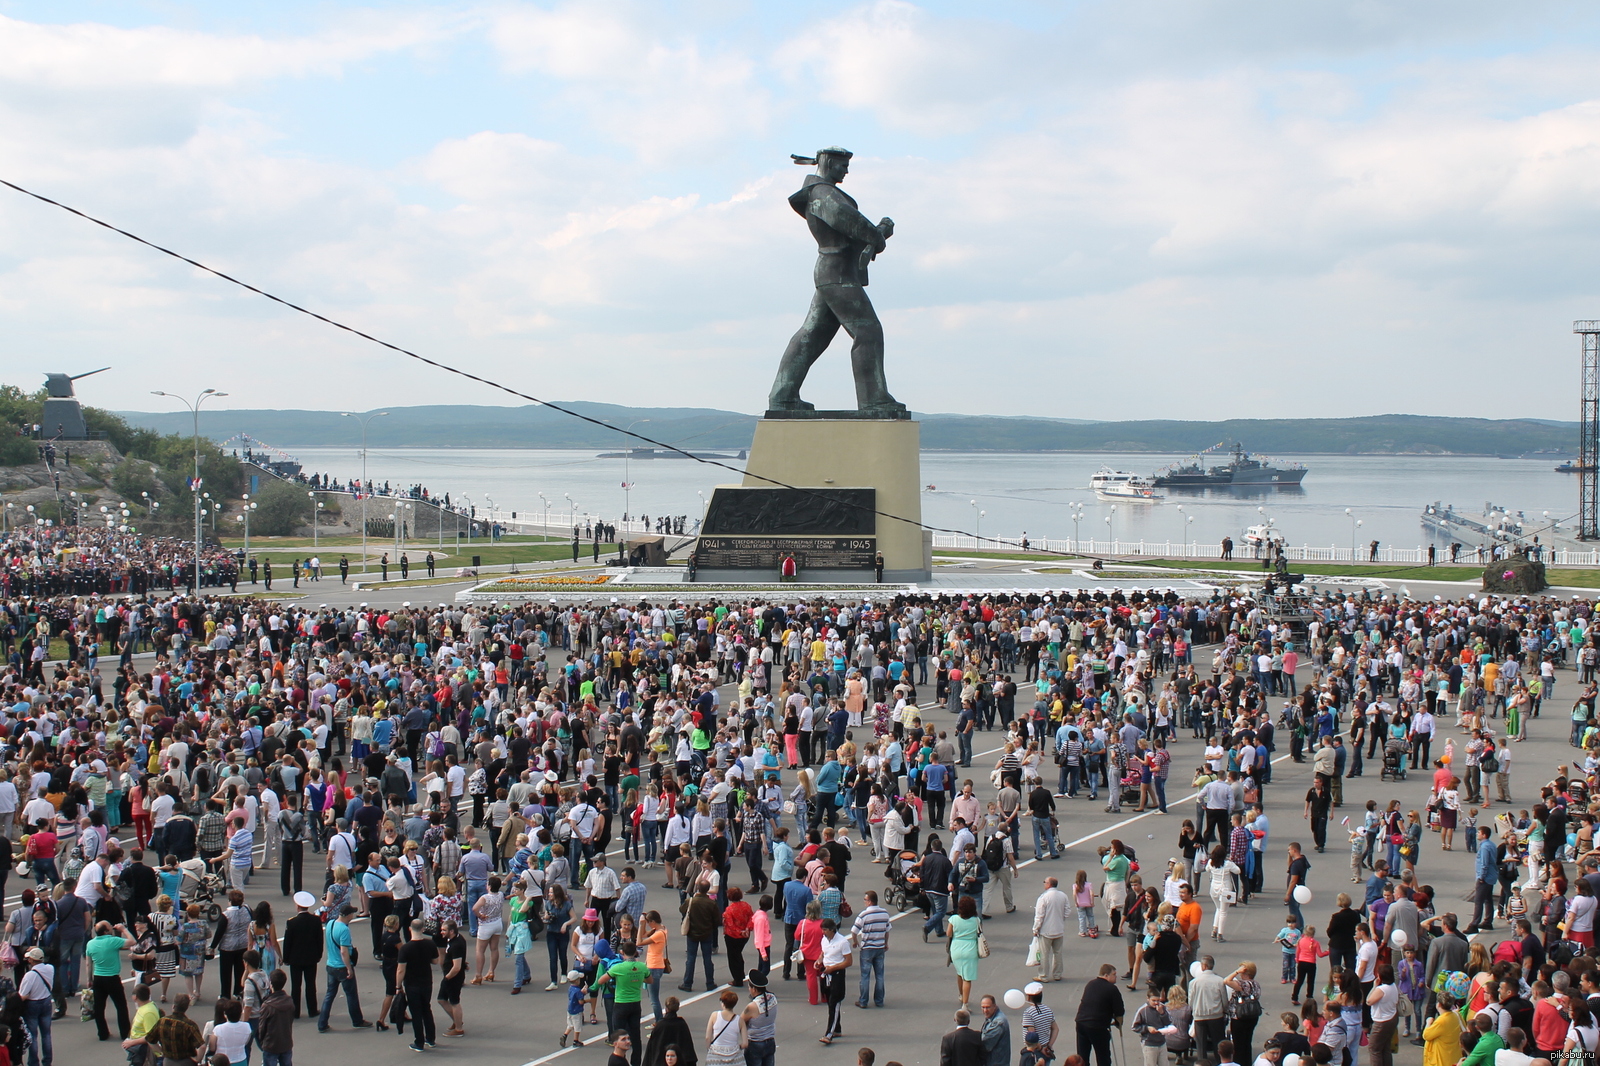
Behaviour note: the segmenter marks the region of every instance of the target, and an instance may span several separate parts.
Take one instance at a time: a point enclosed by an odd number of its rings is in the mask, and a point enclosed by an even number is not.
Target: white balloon
[[[1300,885],[1295,888],[1293,893],[1295,901],[1302,905],[1306,905],[1312,902],[1313,896],[1312,892],[1308,886]]]
[[[1395,929],[1391,936],[1391,943],[1395,948],[1404,949],[1408,942],[1408,935],[1404,929]]]
[[[1198,960],[1191,962],[1190,970],[1191,976],[1193,978],[1198,978],[1202,972],[1202,963]]]
[[[1300,1066],[1301,1060],[1300,1055],[1292,1053],[1284,1057],[1281,1066]]]
[[[1014,1010],[1023,1008],[1026,1002],[1025,994],[1019,989],[1013,988],[1008,990],[1004,993],[1003,1000],[1006,1007]]]

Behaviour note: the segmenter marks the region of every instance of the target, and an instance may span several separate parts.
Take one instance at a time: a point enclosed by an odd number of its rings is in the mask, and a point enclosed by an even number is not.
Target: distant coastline
[[[1537,419],[1485,419],[1408,415],[1320,419],[1237,419],[1213,422],[1166,420],[1091,422],[1030,416],[979,416],[919,413],[923,451],[1050,454],[1134,453],[1187,455],[1238,440],[1247,450],[1273,455],[1524,456],[1558,462],[1577,453],[1578,424]],[[428,406],[386,408],[391,416],[369,423],[368,446],[374,448],[504,448],[612,451],[647,443],[625,437],[619,429],[637,422],[636,430],[654,440],[696,451],[735,451],[749,446],[758,415],[706,408],[638,408],[578,401],[564,405],[618,429],[588,424],[546,407]],[[279,448],[360,446],[360,428],[356,420],[323,410],[204,410],[199,421],[202,434],[220,443],[245,436]],[[164,432],[188,432],[192,424],[188,412],[118,412],[132,425]]]

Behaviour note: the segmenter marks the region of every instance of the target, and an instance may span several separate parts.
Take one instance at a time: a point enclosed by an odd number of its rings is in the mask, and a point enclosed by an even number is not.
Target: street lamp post
[[[542,492],[537,494],[542,503],[544,515],[541,538],[542,542],[548,542],[548,529],[549,501]]]
[[[571,511],[569,523],[575,531],[576,527],[576,503],[569,494],[564,494],[564,498],[566,499],[570,506]]]
[[[1345,508],[1344,514],[1351,520],[1351,562],[1356,561],[1356,540],[1358,528],[1363,524],[1362,520],[1355,518],[1351,508]]]
[[[249,554],[250,518],[253,511],[257,509],[257,503],[251,500],[247,492],[243,497],[242,513],[240,517],[244,525],[244,551],[247,558]]]
[[[193,474],[191,487],[194,497],[194,555],[193,588],[195,596],[199,597],[202,577],[201,568],[202,526],[201,521],[201,480],[198,447],[198,416],[201,405],[205,399],[227,397],[228,393],[208,388],[197,395],[192,404],[182,396],[158,390],[152,390],[153,395],[176,399],[190,408],[193,416]]]
[[[361,497],[362,507],[362,573],[366,573],[368,569],[367,546],[367,497],[371,494],[367,474],[367,424],[373,418],[388,416],[389,412],[383,411],[370,414],[364,417],[350,412],[343,412],[341,416],[356,418],[361,425],[362,442],[361,449],[362,471]]]
[[[1113,542],[1109,550],[1114,551],[1114,539],[1113,532],[1114,528],[1113,521],[1116,510],[1116,504],[1110,506],[1110,512],[1104,519],[1108,528],[1108,541]]]
[[[1080,549],[1079,524],[1084,517],[1083,504],[1079,502],[1070,502],[1069,507],[1069,515],[1074,527],[1073,550],[1076,554]]]
[[[1180,534],[1182,534],[1186,528],[1184,522],[1184,508],[1182,505],[1178,505],[1176,509],[1179,515],[1180,527]],[[1180,557],[1182,557],[1183,550],[1180,546]]]

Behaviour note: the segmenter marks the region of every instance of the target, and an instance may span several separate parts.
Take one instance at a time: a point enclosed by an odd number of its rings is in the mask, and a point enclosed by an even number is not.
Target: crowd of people
[[[146,536],[87,526],[39,527],[17,531],[0,540],[0,598],[57,598],[65,596],[89,596],[144,595],[192,588],[195,556],[193,542],[179,538]],[[237,556],[214,542],[203,543],[200,562],[203,587],[236,587],[241,567]]]
[[[802,981],[827,1045],[843,1037],[845,998],[867,1011],[886,1004],[892,898],[922,908],[922,939],[940,943],[963,1012],[989,1066],[1062,1058],[1045,988],[1063,978],[1069,931],[1124,940],[1127,964],[1087,983],[1076,1021],[1076,1055],[1103,1066],[1125,1010],[1120,987],[1147,993],[1130,1022],[1143,1048],[1252,1064],[1262,995],[1254,962],[1221,971],[1199,943],[1210,899],[1209,937],[1226,945],[1231,911],[1266,889],[1272,764],[1283,736],[1315,772],[1304,806],[1313,842],[1288,846],[1282,976],[1305,1006],[1260,1053],[1349,1064],[1359,1043],[1415,1021],[1434,1066],[1445,1065],[1442,1022],[1486,972],[1521,995],[1580,979],[1587,950],[1560,960],[1556,944],[1593,945],[1591,782],[1598,760],[1589,604],[1538,599],[1417,603],[1337,595],[1316,603],[1310,628],[1293,631],[1246,597],[900,597],[879,603],[733,602],[331,609],[248,599],[74,595],[6,596],[0,820],[30,886],[8,919],[0,963],[13,967],[0,1019],[13,1062],[52,1063],[51,1025],[89,980],[88,1014],[140,1064],[153,1050],[176,1063],[259,1045],[270,1064],[287,1061],[302,1012],[329,1031],[341,995],[351,1026],[406,1030],[417,1050],[470,1031],[464,1004],[495,991],[564,995],[567,1043],[606,1039],[628,1063],[773,1061],[780,978]],[[975,994],[990,922],[1012,912],[1018,863],[1061,861],[1060,817],[1074,801],[1167,812],[1174,751],[1186,743],[1198,797],[1193,818],[1173,818],[1180,854],[1160,877],[1120,838],[1073,877],[1062,871],[1031,906],[1035,978],[1016,1005]],[[1350,826],[1351,883],[1365,886],[1315,934],[1298,899],[1344,787],[1373,738],[1401,741],[1402,766],[1433,769],[1426,813],[1373,804]],[[1583,754],[1527,813],[1480,814],[1505,798],[1511,748],[1569,663],[1583,671],[1571,731]],[[1479,913],[1460,929],[1417,876],[1417,858],[1435,827],[1443,848],[1475,842]],[[1513,975],[1455,960],[1450,939],[1493,929],[1496,919],[1536,928]],[[679,992],[721,991],[703,1031],[660,986],[671,975]],[[246,904],[269,869],[287,904]],[[1548,1054],[1549,1021],[1523,1033],[1523,1047]],[[974,736],[992,730],[993,765],[976,762]],[[69,545],[56,541],[6,559],[60,557]],[[59,663],[37,656],[49,637],[70,638]],[[211,1025],[189,1014],[218,983]],[[1558,1001],[1584,1040],[1580,998]],[[1015,1049],[1007,1034],[1006,1009],[1023,1011]],[[1330,982],[1317,988],[1317,961],[1330,956]],[[1302,813],[1298,795],[1273,810]]]

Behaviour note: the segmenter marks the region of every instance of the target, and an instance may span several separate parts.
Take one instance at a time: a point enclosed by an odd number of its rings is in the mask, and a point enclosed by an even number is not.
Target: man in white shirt
[[[845,992],[847,971],[852,962],[851,943],[847,937],[839,933],[834,919],[824,919],[822,923],[821,992],[828,1005],[829,1020],[821,1043],[830,1044],[841,1028],[840,1009]]]
[[[592,804],[580,801],[569,812],[567,818],[572,828],[572,832],[568,856],[572,871],[571,887],[578,888],[577,873],[581,861],[594,859],[594,839],[598,831],[599,821],[599,812]]]
[[[606,938],[610,938],[614,920],[613,909],[621,890],[621,885],[616,873],[610,869],[604,852],[596,852],[591,861],[592,865],[584,884],[587,894],[586,906],[595,909],[601,915],[603,932]]]
[[[166,825],[173,815],[174,808],[178,807],[178,802],[164,786],[160,788],[154,799],[150,800],[150,851],[158,855],[165,855]],[[162,844],[155,844],[159,839]]]
[[[79,875],[74,892],[87,905],[91,912],[107,894],[105,890],[106,873],[113,860],[109,852],[104,852],[85,865]],[[120,860],[122,851],[118,847],[115,859]]]
[[[1061,981],[1063,973],[1062,947],[1067,926],[1067,918],[1072,906],[1070,897],[1059,889],[1057,877],[1047,877],[1044,882],[1046,887],[1036,901],[1032,935],[1040,941],[1038,981],[1043,982],[1048,980]]]
[[[1379,947],[1372,937],[1369,925],[1365,922],[1358,924],[1356,931],[1357,946],[1355,970],[1358,982],[1365,987],[1374,984]]]
[[[274,866],[274,858],[278,855],[281,836],[281,829],[278,816],[281,810],[281,802],[276,792],[264,781],[261,786],[258,801],[258,809],[264,818],[265,853],[261,865],[264,869]]]
[[[30,829],[43,821],[47,826],[54,827],[59,813],[50,801],[39,795],[27,803],[23,810],[23,822]]]
[[[20,803],[20,797],[16,785],[12,783],[9,773],[0,770],[0,836],[10,840],[13,836],[17,810]]]

